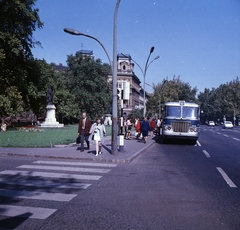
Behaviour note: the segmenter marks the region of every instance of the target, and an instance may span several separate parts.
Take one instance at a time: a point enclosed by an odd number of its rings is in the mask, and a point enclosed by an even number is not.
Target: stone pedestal
[[[48,104],[50,105],[47,105],[46,109],[47,109],[45,121],[41,123],[41,127],[58,128],[64,127],[64,124],[60,124],[60,123],[56,121],[55,112],[56,107],[52,104]]]

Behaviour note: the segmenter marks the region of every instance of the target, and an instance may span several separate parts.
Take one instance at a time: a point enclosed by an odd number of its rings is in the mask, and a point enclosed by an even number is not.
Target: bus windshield
[[[166,117],[182,118],[197,119],[198,119],[198,108],[196,107],[183,106],[181,112],[181,106],[166,106]]]
[[[169,117],[180,117],[181,115],[181,107],[179,106],[167,106],[166,109],[166,116]]]
[[[196,118],[194,119],[198,118],[198,108],[194,107],[183,107],[182,118]]]

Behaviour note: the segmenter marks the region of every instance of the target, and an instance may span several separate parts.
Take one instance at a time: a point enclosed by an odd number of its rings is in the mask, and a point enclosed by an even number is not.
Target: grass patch
[[[0,146],[3,147],[51,147],[54,145],[60,145],[58,144],[66,145],[75,142],[77,137],[78,129],[78,125],[69,125],[62,128],[39,128],[39,130],[33,129],[32,127],[28,129],[28,128],[25,127],[16,129],[9,128],[6,132],[0,132]],[[111,135],[111,127],[106,127],[107,135]]]

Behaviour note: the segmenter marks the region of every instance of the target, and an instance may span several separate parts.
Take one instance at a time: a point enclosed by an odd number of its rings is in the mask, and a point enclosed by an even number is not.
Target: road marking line
[[[102,169],[86,168],[69,167],[63,167],[65,166],[60,167],[56,166],[50,166],[28,165],[20,165],[22,166],[18,166],[17,168],[21,168],[36,169],[51,170],[66,171],[83,172],[101,173],[107,173],[111,170],[109,169]]]
[[[205,150],[203,150],[203,154],[204,153],[206,157],[210,158],[211,157],[209,153]]]
[[[7,205],[0,205],[0,215],[12,217],[19,217],[26,218],[41,219],[45,219],[47,218],[54,213],[57,209],[42,208],[36,207],[21,206]]]
[[[200,143],[197,139],[197,145],[200,146],[202,145]]]
[[[222,134],[226,137],[230,137],[228,135],[224,134]]]
[[[70,182],[66,182],[60,181],[62,182],[57,182],[50,180],[36,180],[30,179],[32,180],[26,179],[28,180],[23,179],[20,181],[19,182],[19,178],[12,178],[10,182],[10,180],[5,180],[4,178],[0,178],[0,183],[11,185],[19,185],[30,186],[39,187],[50,188],[54,188],[52,187],[59,189],[65,188],[78,189],[87,189],[92,184],[80,183]]]
[[[78,162],[68,162],[52,161],[36,161],[32,163],[39,164],[47,164],[60,165],[64,165],[81,166],[88,166],[105,167],[115,167],[118,165],[116,164],[100,163],[94,163]]]
[[[235,140],[240,141],[240,139],[235,138],[231,138]]]
[[[217,169],[220,173],[229,186],[233,188],[237,188],[237,187],[228,176],[221,167],[217,167]]]
[[[70,174],[58,173],[40,172],[24,171],[10,170],[7,170],[0,172],[0,174],[7,175],[23,176],[34,177],[39,177],[44,178],[46,177],[55,178],[74,179],[79,180],[98,180],[103,176],[87,175]]]
[[[44,200],[57,201],[64,202],[68,202],[78,195],[70,194],[56,193],[52,193],[36,191],[24,191],[16,190],[0,189],[0,196],[7,197],[12,197],[22,199],[29,199]]]

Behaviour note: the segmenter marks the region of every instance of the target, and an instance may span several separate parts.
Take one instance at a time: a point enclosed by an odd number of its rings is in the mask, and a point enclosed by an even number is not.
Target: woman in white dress
[[[93,124],[90,130],[91,136],[93,136],[93,140],[95,141],[96,147],[96,156],[98,156],[98,154],[102,154],[101,149],[103,143],[104,145],[104,137],[106,134],[106,130],[104,125],[101,121],[101,117],[97,118],[96,123]]]

